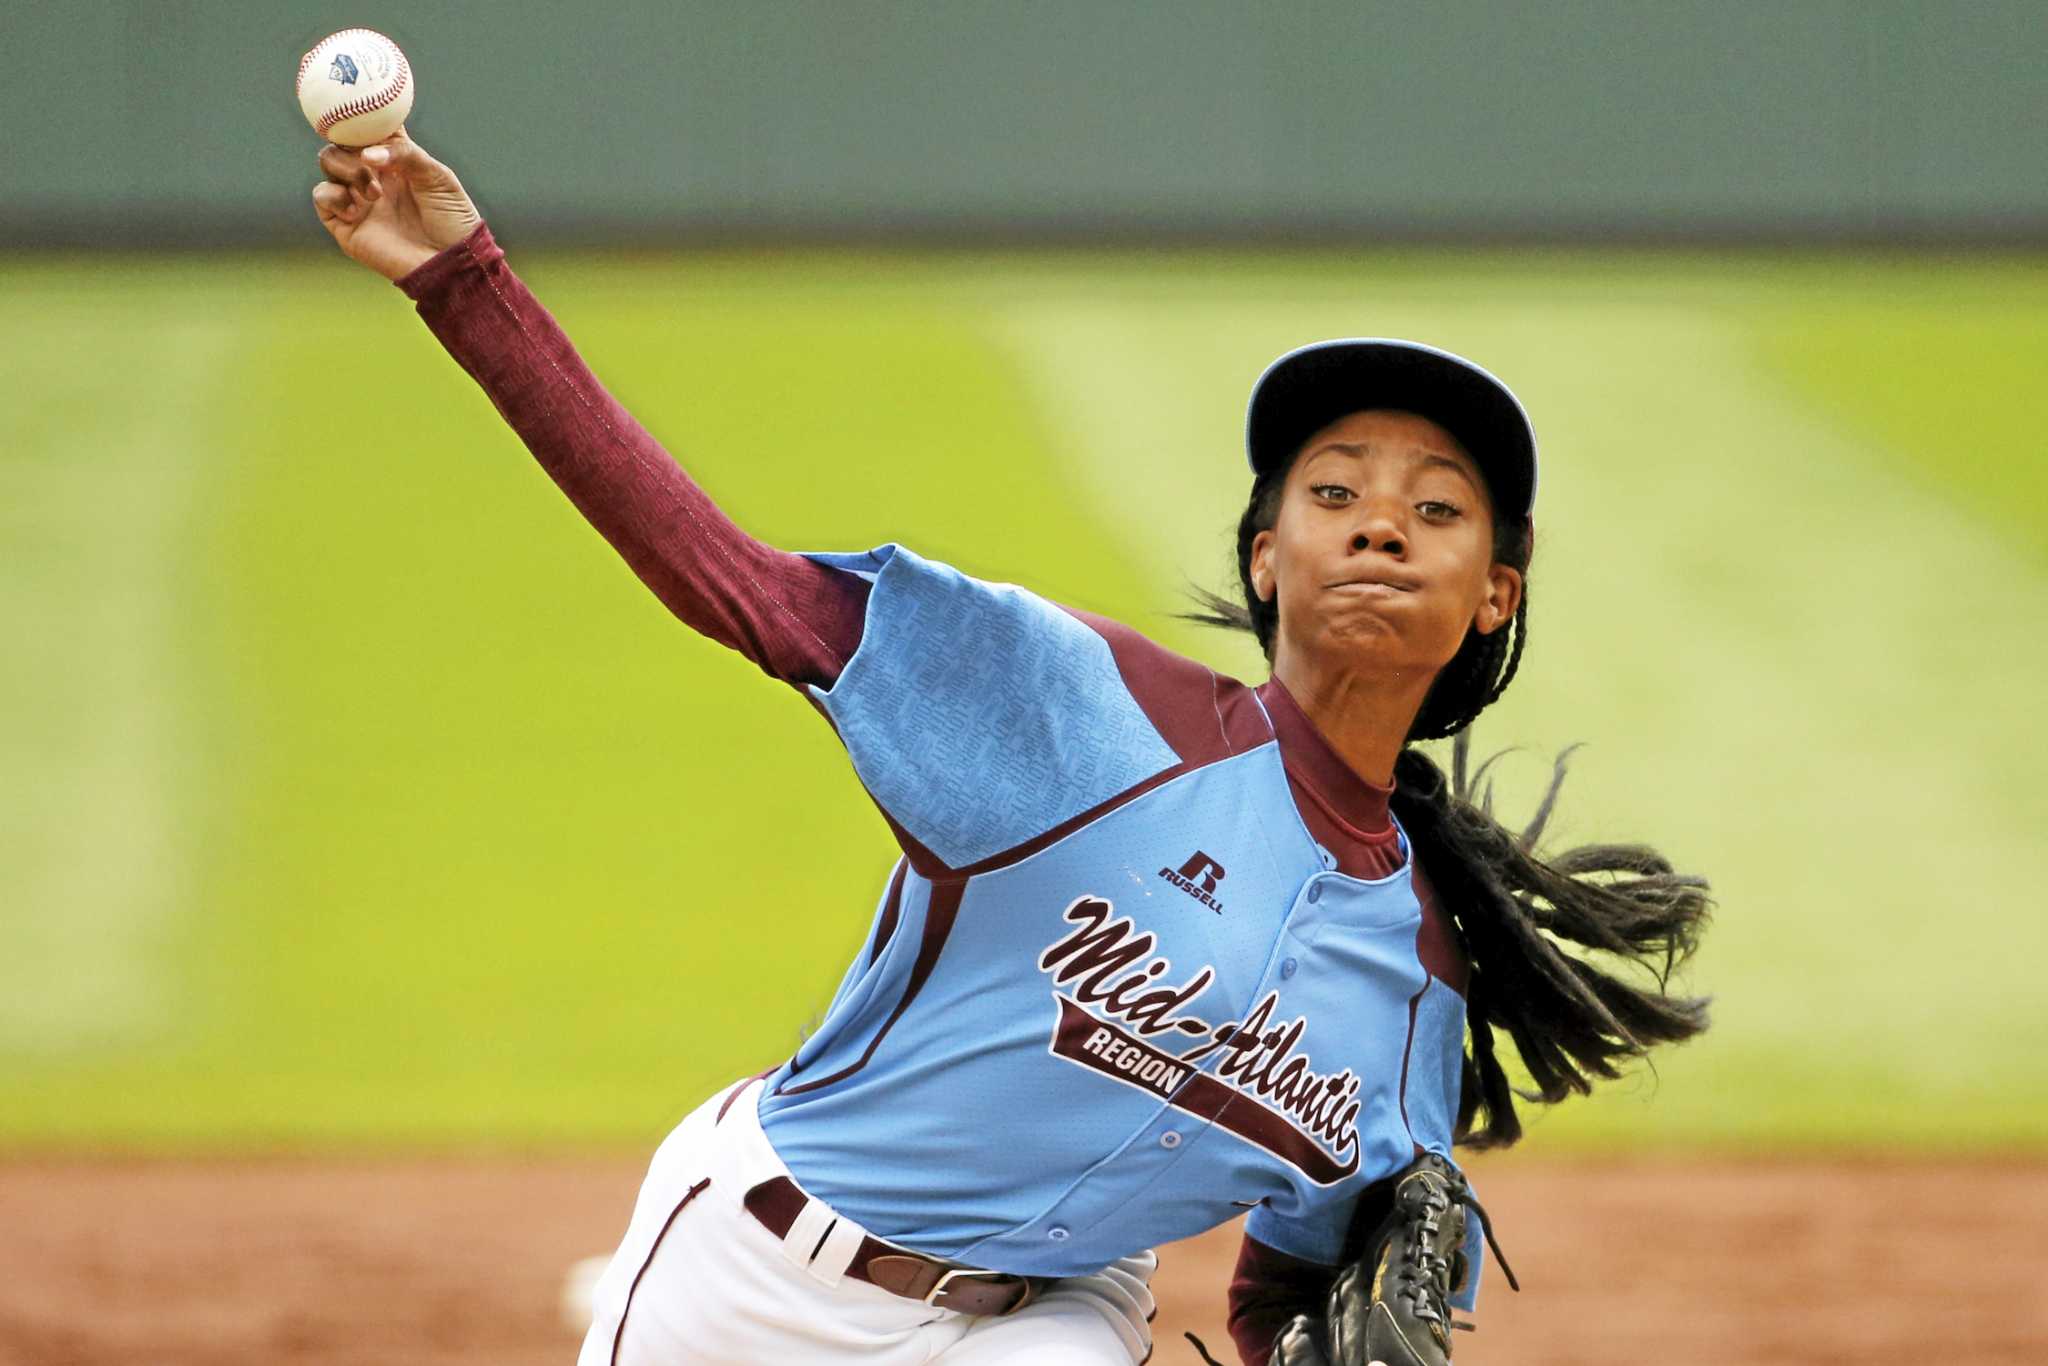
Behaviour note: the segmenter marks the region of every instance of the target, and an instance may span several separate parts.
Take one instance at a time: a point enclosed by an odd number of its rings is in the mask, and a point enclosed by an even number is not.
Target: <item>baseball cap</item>
[[[1386,407],[1418,413],[1450,432],[1479,466],[1498,514],[1532,516],[1538,474],[1537,445],[1533,427],[1521,403],[1502,381],[1470,360],[1422,343],[1391,338],[1342,338],[1311,343],[1285,353],[1269,365],[1252,388],[1246,419],[1247,455],[1256,476],[1285,467],[1309,436],[1347,412]]]

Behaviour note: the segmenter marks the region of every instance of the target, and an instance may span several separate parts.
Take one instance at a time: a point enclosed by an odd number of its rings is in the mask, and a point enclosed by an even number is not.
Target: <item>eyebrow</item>
[[[1423,464],[1441,466],[1459,475],[1476,488],[1477,484],[1471,471],[1448,456],[1432,450],[1423,449]],[[1309,453],[1309,457],[1332,451],[1357,456],[1367,454],[1370,448],[1366,443],[1326,442]]]

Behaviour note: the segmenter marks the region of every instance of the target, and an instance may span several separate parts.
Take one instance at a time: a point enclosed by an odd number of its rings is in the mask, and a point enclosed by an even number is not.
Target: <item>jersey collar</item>
[[[1292,777],[1309,789],[1323,807],[1361,840],[1376,841],[1397,838],[1388,810],[1393,787],[1367,782],[1343,761],[1278,679],[1270,679],[1255,690],[1271,719],[1284,764]]]

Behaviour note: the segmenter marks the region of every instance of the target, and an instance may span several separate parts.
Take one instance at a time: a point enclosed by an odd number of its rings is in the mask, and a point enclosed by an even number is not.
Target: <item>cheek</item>
[[[1299,592],[1290,593],[1288,588],[1299,580],[1306,557],[1302,554],[1287,509],[1283,508],[1267,538],[1263,577],[1255,574],[1255,583],[1261,584],[1271,596],[1276,593],[1282,602],[1299,597]]]
[[[1447,662],[1463,644],[1469,632],[1478,626],[1482,608],[1491,596],[1491,561],[1489,544],[1484,558],[1475,562],[1471,555],[1461,553],[1456,563],[1448,567],[1442,582],[1444,591],[1434,597],[1431,615],[1432,654],[1440,654]],[[1471,547],[1460,547],[1461,552]]]
[[[1317,590],[1325,577],[1318,564],[1314,548],[1297,541],[1274,545],[1269,572],[1269,581],[1278,591],[1285,611],[1300,611],[1312,604],[1317,596]]]
[[[1469,528],[1455,546],[1446,547],[1451,562],[1445,575],[1445,584],[1454,586],[1454,595],[1463,603],[1468,614],[1474,613],[1491,596],[1492,548],[1490,534],[1481,534],[1481,528]]]

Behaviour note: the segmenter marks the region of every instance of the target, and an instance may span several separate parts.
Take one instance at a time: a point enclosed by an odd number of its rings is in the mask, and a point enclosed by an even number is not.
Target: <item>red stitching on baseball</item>
[[[326,112],[316,125],[316,132],[323,136],[339,122],[386,107],[396,101],[409,84],[410,74],[409,62],[402,50],[385,35],[369,29],[347,29],[330,36],[337,39],[354,34],[362,34],[383,41],[398,58],[397,74],[390,87],[379,97],[351,101]],[[302,56],[297,84],[302,85],[316,46]]]
[[[386,107],[395,101],[407,86],[409,78],[409,66],[402,58],[398,75],[392,85],[383,95],[372,100],[357,100],[337,107],[323,116],[315,130],[323,136],[340,121]]]

